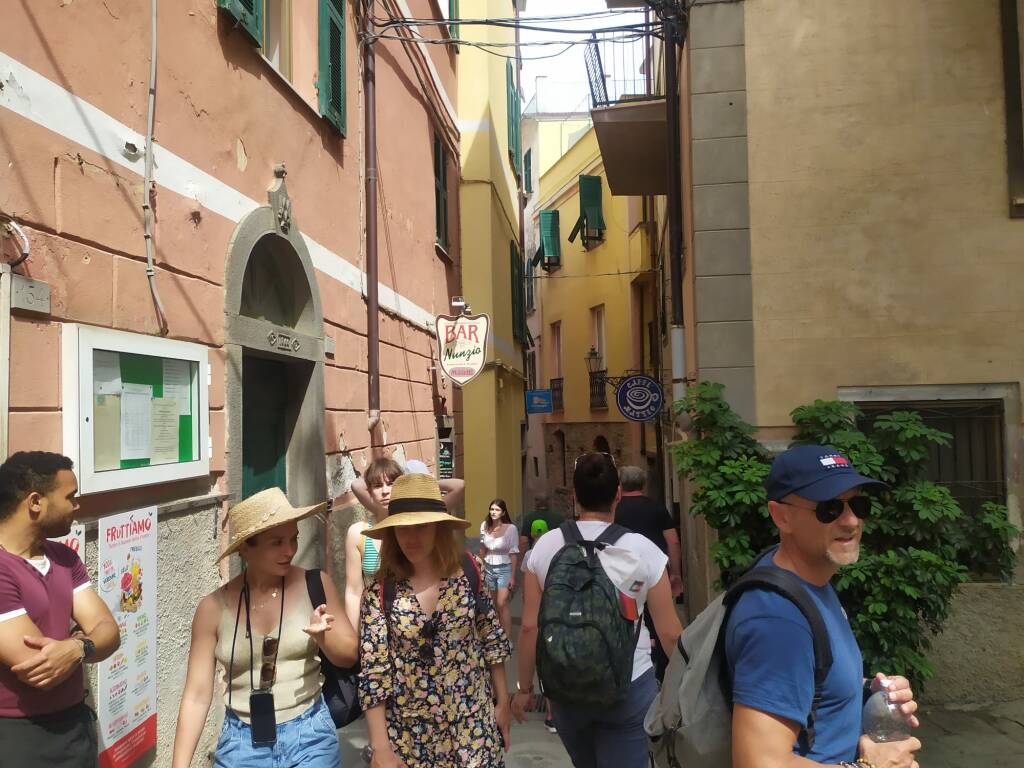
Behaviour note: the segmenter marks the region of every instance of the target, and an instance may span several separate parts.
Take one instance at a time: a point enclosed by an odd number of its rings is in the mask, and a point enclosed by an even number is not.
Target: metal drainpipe
[[[0,231],[8,231],[19,238],[21,242],[21,256],[10,263],[0,263],[0,364],[0,429],[0,462],[6,461],[8,454],[9,409],[10,363],[11,315],[13,282],[13,269],[27,260],[30,254],[30,243],[25,233],[15,220],[0,213],[3,222]]]
[[[147,130],[145,140],[145,158],[143,196],[142,206],[143,210],[144,238],[147,264],[146,272],[157,315],[161,335],[167,335],[169,331],[165,311],[158,290],[155,278],[152,211],[151,204],[151,197],[153,181],[153,146],[156,80],[157,72],[157,10],[158,0],[151,0],[151,47],[147,118]]]
[[[10,343],[11,321],[11,296],[12,274],[10,265],[6,263],[0,263],[0,364],[0,422],[0,462],[5,461],[8,455],[9,390],[10,380]]]
[[[365,141],[364,150],[366,167],[365,190],[366,224],[366,280],[368,363],[368,430],[370,434],[371,446],[375,444],[375,432],[380,422],[379,337],[377,194],[375,59],[374,42],[367,36],[363,48],[365,128]],[[373,0],[369,0],[366,7],[366,32],[370,31],[369,18]]]
[[[682,255],[683,245],[683,229],[681,200],[680,129],[677,61],[677,36],[679,32],[672,20],[666,19],[664,23],[665,39],[665,67],[669,179],[667,202],[667,212],[669,227],[669,254],[672,310],[670,336],[672,371],[672,397],[678,401],[684,397],[686,372],[682,285],[684,267]]]

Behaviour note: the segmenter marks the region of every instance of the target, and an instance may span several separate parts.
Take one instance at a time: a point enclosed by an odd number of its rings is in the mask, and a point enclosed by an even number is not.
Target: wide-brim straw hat
[[[433,523],[440,523],[468,529],[470,522],[453,516],[448,513],[442,498],[438,483],[433,477],[423,474],[406,474],[397,478],[392,486],[388,509],[388,516],[381,521],[374,523],[373,527],[364,531],[364,535],[376,539],[382,539],[385,531],[392,528]]]
[[[229,510],[226,520],[229,532],[229,543],[225,551],[218,557],[218,561],[235,552],[244,541],[253,536],[287,522],[300,520],[324,511],[328,505],[326,501],[313,506],[293,507],[282,490],[276,486],[252,495]]]

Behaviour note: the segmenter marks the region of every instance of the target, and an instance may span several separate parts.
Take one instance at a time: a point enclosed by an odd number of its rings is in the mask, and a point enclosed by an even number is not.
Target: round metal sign
[[[618,408],[625,418],[634,422],[644,422],[651,421],[660,413],[665,401],[663,388],[656,380],[646,375],[638,374],[627,377],[622,380],[616,390],[616,400]]]

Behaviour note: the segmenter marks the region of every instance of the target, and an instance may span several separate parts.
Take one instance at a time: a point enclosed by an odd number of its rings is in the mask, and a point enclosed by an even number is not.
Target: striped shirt
[[[364,532],[363,544],[362,570],[364,575],[375,575],[379,566],[379,553],[375,538],[366,537]],[[372,529],[372,523],[370,523],[366,530]]]

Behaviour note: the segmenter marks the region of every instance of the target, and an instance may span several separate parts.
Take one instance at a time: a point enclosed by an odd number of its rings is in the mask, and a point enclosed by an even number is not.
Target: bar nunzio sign
[[[479,315],[439,316],[435,319],[439,351],[439,358],[443,374],[461,387],[477,376],[483,368],[486,360],[486,345],[489,326],[489,317],[485,314]]]

